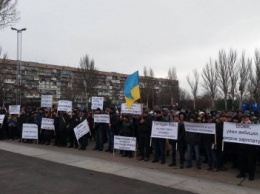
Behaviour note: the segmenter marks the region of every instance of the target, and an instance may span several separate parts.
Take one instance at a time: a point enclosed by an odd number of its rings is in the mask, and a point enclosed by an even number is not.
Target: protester
[[[143,113],[142,117],[141,115],[137,122],[138,141],[140,156],[139,161],[144,160],[144,161],[148,161],[150,157],[150,142],[152,123],[152,118],[150,114],[149,114],[147,110],[144,110]]]

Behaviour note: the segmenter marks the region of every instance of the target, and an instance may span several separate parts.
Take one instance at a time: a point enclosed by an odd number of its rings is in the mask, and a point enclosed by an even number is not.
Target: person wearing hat
[[[192,166],[192,160],[194,152],[195,152],[196,166],[199,171],[201,169],[200,152],[200,147],[201,135],[200,133],[188,132],[186,130],[186,134],[185,139],[187,143],[188,151],[187,165],[186,168],[191,168]],[[195,115],[191,115],[189,118],[189,122],[193,122],[191,123],[197,122],[197,119]]]
[[[118,114],[116,113],[116,109],[114,107],[110,107],[108,110],[108,112],[110,116],[110,120],[109,127],[108,127],[106,132],[108,141],[108,148],[104,151],[107,152],[111,152],[111,153],[113,152],[114,144],[114,134],[118,134],[118,130],[119,120]]]
[[[248,174],[248,180],[252,181],[253,179],[254,181],[255,174],[256,156],[256,147],[255,145],[243,144],[239,144],[238,147],[239,152],[238,156],[239,170],[239,174],[235,177],[239,178],[243,178],[246,177],[246,171]],[[249,118],[249,114],[245,113],[244,113],[242,117],[242,121],[241,123],[247,124],[251,124],[251,122]]]
[[[169,140],[169,141],[171,145],[171,159],[172,159],[170,164],[168,165],[171,167],[173,167],[177,165],[176,160],[176,148],[178,144],[178,148],[180,163],[180,168],[182,169],[184,168],[185,154],[185,134],[184,123],[180,121],[179,115],[177,113],[174,117],[174,122],[178,123],[178,139],[176,140]]]
[[[139,117],[137,121],[137,125],[138,141],[139,141],[138,145],[140,153],[141,157],[140,155],[139,161],[144,160],[144,161],[148,161],[150,156],[150,140],[152,124],[152,118],[149,114],[147,110],[143,110],[143,115]]]
[[[224,121],[225,122],[227,122],[227,116],[223,111],[221,114],[220,112],[219,120],[220,121],[216,122],[216,145],[214,145],[213,154],[213,160],[216,161],[217,170],[226,171],[227,169],[228,168],[224,167],[224,151],[222,151],[223,132]]]
[[[123,116],[122,114],[122,120],[123,118],[121,125],[122,123],[121,129],[119,133],[120,136],[133,137],[134,137],[134,126],[133,121],[128,114],[124,114]],[[128,151],[124,150],[122,156],[123,157],[127,157],[131,158],[132,156],[132,151]]]
[[[218,166],[217,168],[216,160],[213,160],[213,155],[212,146],[214,143],[214,135],[212,134],[202,134],[201,137],[202,138],[202,142],[204,146],[206,152],[207,158],[208,167],[205,169],[208,171],[212,170],[217,171]],[[206,123],[214,123],[214,121],[212,115],[207,115],[206,118]]]
[[[152,140],[154,148],[154,159],[151,161],[154,163],[159,162],[159,157],[161,160],[161,164],[165,164],[165,160],[166,156],[165,151],[165,145],[166,139],[160,138],[153,138]],[[156,114],[154,120],[155,121],[162,122],[166,122],[166,121],[162,114],[162,111],[158,110],[155,111]]]
[[[92,150],[96,150],[103,151],[104,147],[104,136],[106,128],[105,127],[105,123],[103,123],[95,122],[94,124],[94,128],[93,128],[95,132],[95,148]],[[94,113],[95,114],[101,114],[101,109],[99,108],[97,108]]]

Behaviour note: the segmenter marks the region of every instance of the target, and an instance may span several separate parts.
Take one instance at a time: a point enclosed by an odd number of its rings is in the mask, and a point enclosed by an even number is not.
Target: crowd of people
[[[65,147],[85,150],[88,145],[89,141],[95,141],[95,146],[91,149],[99,151],[113,152],[114,146],[114,135],[133,137],[137,137],[137,147],[139,155],[138,161],[147,161],[151,160],[152,163],[158,163],[165,164],[167,155],[170,155],[171,161],[168,165],[172,167],[179,165],[180,168],[191,168],[195,158],[195,168],[201,170],[201,156],[203,156],[205,162],[207,162],[207,171],[224,171],[228,169],[223,165],[228,161],[232,163],[232,168],[237,168],[239,172],[236,178],[244,178],[248,174],[248,180],[254,180],[255,176],[255,169],[257,164],[260,160],[260,152],[259,146],[245,144],[231,143],[225,143],[225,149],[223,149],[223,123],[227,122],[253,124],[259,124],[259,119],[255,113],[238,111],[222,112],[213,111],[209,112],[205,111],[191,111],[159,109],[153,111],[143,110],[141,115],[120,114],[120,111],[113,107],[107,108],[104,112],[99,108],[93,111],[81,110],[77,108],[69,112],[58,112],[54,109],[43,108],[35,109],[22,107],[20,115],[9,114],[6,109],[1,109],[0,114],[5,115],[3,122],[0,129],[0,136],[1,140],[8,139],[22,141],[26,143],[31,143],[34,141],[21,138],[22,132],[22,127],[24,123],[38,124],[39,144],[54,145],[60,147]],[[177,140],[173,140],[160,138],[151,138],[152,124],[153,121],[166,122],[178,122],[178,136]],[[216,123],[216,135],[190,132],[185,131],[184,121],[199,123]],[[77,140],[73,129],[85,119],[88,121],[90,132]],[[52,118],[54,121],[55,131],[51,130],[41,129],[41,122],[42,118]],[[110,114],[110,123],[100,123],[94,122],[93,114]],[[132,151],[119,150],[122,157],[132,157]],[[106,149],[103,145],[107,145]]]

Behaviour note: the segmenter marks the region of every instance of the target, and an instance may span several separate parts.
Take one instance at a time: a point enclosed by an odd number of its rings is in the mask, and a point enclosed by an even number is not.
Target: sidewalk
[[[246,179],[236,179],[237,170],[229,169],[225,172],[208,172],[205,170],[206,166],[202,166],[202,170],[183,169],[168,167],[169,161],[169,156],[168,159],[168,163],[164,164],[140,161],[139,161],[134,158],[124,158],[120,156],[118,150],[115,155],[102,151],[93,151],[93,142],[90,142],[90,144],[86,151],[81,151],[69,148],[60,148],[53,146],[20,143],[13,141],[0,141],[0,149],[33,157],[55,162],[86,169],[102,172],[134,179],[147,182],[182,190],[190,191],[196,193],[214,194],[221,193],[260,193],[260,176],[259,167],[254,181],[249,181]]]

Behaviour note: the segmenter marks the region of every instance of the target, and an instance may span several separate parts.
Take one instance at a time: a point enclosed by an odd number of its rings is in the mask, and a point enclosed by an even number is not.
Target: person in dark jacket
[[[238,156],[239,166],[239,174],[235,177],[239,178],[243,178],[246,177],[246,171],[248,174],[248,179],[249,181],[253,181],[255,177],[256,156],[256,147],[258,146],[247,144],[239,144],[238,147],[239,152]],[[251,124],[252,122],[250,121],[249,116],[248,114],[244,114],[242,117],[242,121],[241,123],[247,124]]]
[[[139,161],[144,160],[144,161],[148,161],[150,156],[150,140],[152,124],[152,117],[149,115],[147,110],[143,110],[143,115],[138,119],[137,123],[137,127],[139,146],[140,155]]]
[[[104,139],[105,129],[105,125],[104,123],[100,123],[96,122],[94,123],[95,139],[95,143],[96,141],[95,148],[92,150],[96,150],[103,151],[104,147]],[[101,114],[101,110],[102,109],[98,108],[96,109],[94,114]]]
[[[178,123],[178,139],[176,140],[170,140],[171,148],[172,152],[171,154],[172,158],[171,159],[171,163],[168,165],[171,167],[176,166],[176,146],[177,146],[180,158],[180,168],[182,169],[184,167],[185,155],[185,132],[184,125],[182,121],[181,122],[178,114],[174,116],[174,122]]]
[[[166,157],[165,151],[165,147],[166,139],[160,138],[153,138],[152,143],[153,141],[154,151],[154,159],[151,161],[154,163],[159,162],[159,157],[161,160],[161,164],[165,164],[165,155]],[[162,112],[159,110],[157,110],[155,111],[156,115],[154,119],[154,121],[165,122],[167,121],[163,118]]]
[[[134,125],[132,119],[128,116],[130,115],[125,114],[123,115],[122,116],[122,125],[120,129],[119,135],[122,136],[130,137],[134,137]],[[130,159],[132,156],[132,151],[123,151],[122,157],[127,157],[127,155]]]
[[[108,110],[110,116],[110,120],[109,127],[107,127],[106,135],[107,135],[108,142],[108,146],[107,150],[104,151],[108,152],[112,152],[111,153],[113,152],[114,144],[114,134],[118,134],[118,124],[119,120],[118,116],[114,107],[110,107]]]
[[[188,151],[187,168],[191,168],[192,166],[193,151],[195,152],[196,165],[197,169],[201,169],[200,152],[200,146],[201,134],[199,133],[190,132],[186,132],[186,136],[185,139],[187,143]],[[195,115],[191,115],[189,119],[189,122],[196,122],[197,120]]]
[[[214,141],[214,134],[201,134],[202,145],[204,146],[206,152],[207,158],[208,167],[205,169],[208,171],[212,170],[217,171],[217,166],[216,161],[213,160],[213,153],[212,148],[214,148],[215,147],[211,147],[215,144]],[[211,115],[207,115],[206,118],[206,123],[214,123],[213,118]]]
[[[73,111],[69,121],[69,127],[68,134],[69,144],[68,148],[78,148],[78,143],[74,132],[74,128],[80,123],[79,120],[79,118],[76,111]]]

